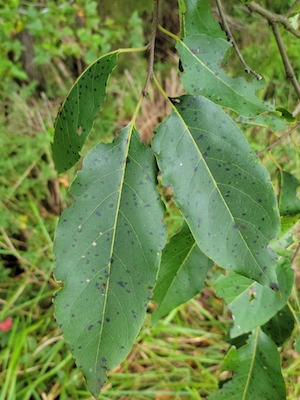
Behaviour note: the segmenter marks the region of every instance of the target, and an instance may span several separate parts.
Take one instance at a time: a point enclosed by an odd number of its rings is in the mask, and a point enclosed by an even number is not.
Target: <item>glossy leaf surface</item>
[[[206,256],[225,268],[230,269],[259,282],[264,285],[275,284],[277,280],[276,275],[277,256],[267,247],[270,240],[278,234],[279,220],[276,199],[268,173],[250,147],[242,133],[227,115],[215,104],[200,96],[183,96],[175,103],[171,116],[158,127],[153,146],[162,175],[162,181],[165,186],[171,186],[174,192],[173,199],[185,218],[200,248]]]
[[[263,332],[258,327],[249,338],[246,345],[238,349],[232,346],[225,358],[224,370],[229,370],[234,372],[232,380],[225,384],[220,391],[208,397],[209,400],[227,400],[231,399],[238,400],[282,400],[286,398],[286,391],[285,386],[281,372],[281,364],[279,354],[275,343]]]
[[[99,144],[86,157],[82,169],[72,184],[71,191],[76,200],[72,207],[63,212],[57,229],[54,250],[56,258],[55,279],[62,282],[62,287],[56,294],[55,303],[56,317],[78,366],[83,370],[90,391],[97,396],[106,379],[106,370],[115,368],[128,354],[144,319],[148,303],[152,296],[162,249],[165,244],[166,237],[165,228],[162,222],[163,210],[156,189],[156,165],[152,150],[146,147],[140,142],[138,134],[130,124],[120,132],[120,136],[110,145]]]
[[[58,114],[55,124],[54,141],[52,144],[53,159],[58,173],[64,172],[73,166],[79,160],[80,156],[79,152],[82,148],[84,143],[92,128],[94,120],[105,98],[106,86],[109,76],[116,65],[118,52],[114,52],[106,55],[100,58],[90,65],[77,80],[71,89]]]
[[[282,297],[281,297],[271,289],[238,274],[231,272],[226,276],[220,276],[215,283],[217,294],[224,299],[233,316],[234,324],[230,332],[230,336],[234,338],[250,331],[256,327],[264,324],[278,312],[287,302],[293,286],[294,280],[294,273],[290,266],[290,262],[282,258],[278,264],[277,271],[279,286]]]
[[[153,300],[158,303],[158,307],[152,316],[152,322],[157,323],[158,319],[165,315],[173,309],[189,300],[197,294],[203,289],[206,276],[209,269],[213,266],[213,262],[203,254],[197,245],[186,223],[184,223],[179,233],[172,237],[170,241],[164,249],[162,255],[161,265],[159,271],[157,283],[155,287]]]

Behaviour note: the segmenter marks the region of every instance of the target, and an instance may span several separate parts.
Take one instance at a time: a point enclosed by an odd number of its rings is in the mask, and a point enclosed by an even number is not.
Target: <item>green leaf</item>
[[[106,379],[106,370],[115,368],[127,355],[143,322],[148,302],[152,297],[162,250],[166,240],[165,226],[162,222],[163,214],[162,204],[156,191],[156,165],[152,150],[141,143],[137,132],[130,124],[121,131],[119,136],[113,143],[106,145],[101,143],[94,148],[85,159],[83,167],[72,184],[71,191],[76,200],[72,207],[63,212],[57,229],[54,250],[56,258],[55,279],[62,282],[62,287],[55,295],[55,312],[57,320],[70,347],[77,364],[83,371],[90,391],[96,397]]]
[[[185,0],[186,8],[184,17],[185,27],[185,36],[191,36],[197,34],[205,34],[212,37],[217,37],[222,38],[226,40],[226,36],[213,16],[210,9],[210,5],[208,0]]]
[[[295,322],[294,317],[287,304],[281,310],[276,313],[274,317],[270,319],[270,320],[260,328],[275,342],[277,346],[281,346],[291,335],[294,328],[294,324]]]
[[[274,112],[262,114],[256,117],[251,117],[247,118],[240,116],[235,119],[237,123],[244,123],[242,124],[248,125],[261,126],[266,127],[271,130],[277,132],[283,131],[287,124],[284,118],[276,111]]]
[[[153,142],[153,146],[162,176],[163,185],[172,187],[174,194],[173,199],[185,218],[200,248],[206,256],[224,268],[230,269],[257,281],[264,285],[277,284],[276,271],[277,256],[267,247],[270,240],[278,234],[279,218],[276,199],[268,172],[252,150],[240,130],[220,108],[208,100],[200,96],[183,96],[176,100],[171,116],[159,126]]]
[[[180,27],[181,37],[184,37],[186,33],[185,32],[185,19],[186,7],[185,0],[178,0],[178,9],[179,15]]]
[[[299,219],[299,214],[293,217],[289,217],[285,216],[281,217],[281,230],[279,236],[275,239],[270,242],[270,247],[278,254],[283,257],[285,257],[291,260],[293,256],[294,249],[287,249],[295,242],[294,233],[297,229],[298,224],[300,224]]]
[[[264,81],[254,80],[248,83],[243,77],[233,78],[227,75],[221,67],[222,61],[226,55],[227,50],[231,47],[230,43],[223,39],[212,37],[202,34],[187,37],[182,41],[177,41],[177,47],[184,72],[181,76],[181,80],[186,91],[191,94],[197,95],[202,95],[221,106],[228,107],[244,117],[253,117],[267,111],[275,111],[275,106],[258,98],[255,93],[264,87]]]
[[[219,391],[208,398],[210,400],[281,400],[286,399],[286,390],[284,381],[281,372],[281,366],[280,357],[276,346],[270,338],[258,328],[250,336],[246,345],[237,350],[233,346],[229,351],[225,357],[224,370],[229,370],[234,372],[232,380],[226,383]]]
[[[229,334],[233,338],[248,332],[255,328],[264,324],[278,312],[286,303],[290,295],[294,281],[294,273],[290,266],[290,262],[285,259],[281,259],[278,264],[277,271],[279,286],[282,297],[281,297],[271,289],[231,271],[227,276],[221,275],[215,283],[215,287],[217,291],[217,295],[224,299],[233,316],[234,324]]]
[[[79,160],[80,156],[79,152],[82,148],[84,143],[92,128],[94,119],[99,111],[105,98],[106,88],[106,84],[112,71],[116,66],[118,51],[103,56],[90,65],[77,80],[71,89],[58,114],[55,124],[54,140],[52,144],[53,159],[58,173],[64,172],[73,166]]]
[[[158,303],[158,307],[151,317],[154,324],[161,318],[175,308],[189,300],[202,290],[208,270],[213,266],[213,262],[203,254],[197,245],[186,223],[184,223],[180,231],[177,235],[173,236],[163,251],[162,256],[161,265],[159,271],[157,283],[155,287],[153,300]]]
[[[300,213],[300,199],[299,195],[300,191],[298,192],[300,184],[298,180],[291,174],[282,170],[278,172],[278,178],[280,191],[279,194],[278,199],[280,214],[283,215],[288,215],[292,216],[296,214]]]

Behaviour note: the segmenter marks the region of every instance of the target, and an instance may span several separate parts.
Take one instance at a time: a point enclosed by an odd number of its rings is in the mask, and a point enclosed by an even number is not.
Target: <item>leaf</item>
[[[180,27],[181,37],[184,37],[185,35],[185,19],[186,7],[185,0],[178,0],[178,9],[179,15]]]
[[[279,208],[281,215],[288,215],[292,216],[296,214],[300,213],[300,199],[297,195],[297,189],[299,189],[300,184],[298,180],[291,174],[282,170],[278,172],[278,178],[280,190],[278,198]]]
[[[71,89],[58,114],[55,124],[54,140],[52,144],[53,159],[58,173],[64,172],[73,166],[79,160],[80,156],[79,152],[82,148],[84,143],[92,128],[94,119],[99,111],[105,98],[106,86],[109,76],[116,65],[118,51],[103,56],[90,65],[77,80]]]
[[[256,117],[250,117],[248,118],[240,116],[236,118],[236,122],[241,123],[247,125],[261,126],[266,127],[271,130],[276,132],[280,132],[281,131],[285,128],[287,124],[284,118],[277,111],[274,112],[266,113],[260,115]]]
[[[275,342],[277,346],[281,346],[291,335],[294,328],[294,324],[295,322],[294,317],[287,304],[282,309],[275,314],[268,322],[260,328]]]
[[[293,286],[294,280],[294,274],[289,261],[285,259],[281,259],[278,264],[277,271],[279,286],[282,296],[281,297],[271,289],[231,271],[227,276],[221,275],[215,283],[215,287],[217,291],[217,295],[224,299],[233,316],[234,324],[229,334],[233,338],[248,332],[255,328],[264,324],[278,312],[287,302]]]
[[[185,0],[186,8],[184,17],[185,29],[185,36],[191,36],[197,34],[204,34],[208,35],[212,37],[217,37],[222,38],[226,40],[226,36],[220,27],[217,21],[214,19],[210,9],[210,5],[208,0]]]
[[[232,346],[225,358],[224,370],[229,370],[234,372],[232,380],[228,382],[216,393],[208,397],[209,400],[226,400],[230,399],[239,400],[282,400],[286,399],[286,393],[285,384],[281,372],[281,364],[279,354],[276,346],[270,338],[258,328],[257,328],[250,337],[246,345],[237,350]]]
[[[161,265],[159,270],[158,279],[154,291],[153,301],[158,302],[158,307],[152,315],[152,320],[155,324],[160,318],[168,313],[175,308],[189,300],[202,290],[208,270],[213,266],[213,262],[203,254],[197,245],[186,223],[184,223],[180,231],[177,235],[173,236],[163,251]]]
[[[178,40],[177,47],[181,60],[182,66],[184,71],[181,77],[182,84],[187,92],[194,95],[202,95],[221,106],[228,107],[244,117],[253,117],[267,111],[275,111],[275,106],[258,98],[255,93],[264,87],[264,82],[256,80],[248,82],[242,77],[237,78],[233,78],[227,75],[221,67],[221,63],[231,45],[224,39],[212,37],[204,34],[197,34],[199,35],[189,36],[182,41]]]
[[[278,234],[279,220],[276,200],[269,174],[251,148],[240,130],[220,108],[208,100],[200,96],[182,96],[174,103],[172,113],[168,119],[159,125],[153,144],[164,186],[171,186],[174,192],[173,200],[185,218],[198,245],[205,255],[224,268],[233,270],[259,282],[264,285],[277,282],[276,271],[277,256],[267,246],[269,241]]]
[[[294,233],[297,229],[298,224],[300,227],[299,214],[293,217],[289,217],[285,216],[281,217],[281,230],[279,236],[275,239],[270,242],[270,246],[275,252],[281,256],[292,260],[293,254],[293,249],[287,249],[295,242]]]
[[[62,288],[56,293],[55,302],[56,317],[77,364],[83,370],[89,389],[96,398],[106,379],[106,370],[115,368],[126,356],[130,350],[143,321],[148,303],[152,296],[162,249],[166,240],[165,228],[162,222],[163,214],[162,206],[155,188],[156,182],[156,166],[152,150],[141,143],[137,132],[130,124],[121,131],[119,136],[113,143],[106,145],[101,143],[94,148],[85,159],[83,167],[72,184],[71,191],[76,200],[72,207],[63,212],[57,229],[54,250],[56,257],[55,279],[62,282]]]

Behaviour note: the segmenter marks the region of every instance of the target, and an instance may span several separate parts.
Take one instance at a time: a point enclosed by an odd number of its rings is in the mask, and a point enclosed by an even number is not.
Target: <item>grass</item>
[[[82,374],[76,366],[53,316],[52,296],[58,285],[52,278],[53,261],[52,246],[54,232],[60,210],[71,203],[66,190],[75,175],[75,168],[57,179],[49,148],[54,117],[59,104],[57,100],[50,102],[45,95],[37,100],[30,91],[24,90],[13,94],[8,104],[7,116],[0,118],[1,136],[1,147],[4,153],[1,161],[0,210],[0,322],[8,317],[13,317],[13,328],[8,332],[0,332],[0,400],[62,400],[93,399],[86,389]],[[194,299],[174,310],[155,326],[151,325],[151,303],[144,325],[130,354],[122,364],[109,374],[109,379],[98,399],[113,400],[147,399],[151,400],[188,399],[202,400],[218,389],[218,379],[230,377],[229,373],[221,371],[222,361],[229,345],[224,340],[232,322],[222,300],[216,297],[210,283],[215,279],[212,274],[206,289]],[[112,90],[108,97],[110,106],[103,112],[103,125],[96,123],[94,133],[103,131],[107,133],[106,137],[112,137],[119,126],[112,122],[117,119],[125,124],[140,87],[133,87],[130,72],[126,71],[127,80],[121,87],[117,79],[112,81]],[[297,331],[281,351],[289,400],[300,399],[300,359],[293,349],[293,342],[297,335]],[[154,104],[166,115],[168,111],[152,91],[149,100],[143,103],[144,116],[138,121],[147,138],[161,117],[153,112]],[[283,145],[275,150],[275,156],[283,164],[288,164],[291,171],[298,171],[299,165],[295,148]],[[176,231],[181,220],[168,197],[171,193],[165,193],[167,208],[166,222]],[[172,97],[181,90],[173,71],[165,84]],[[117,91],[122,93],[129,92],[126,111],[112,103]],[[248,131],[249,141],[256,141],[263,147],[265,142],[254,131]],[[269,152],[263,159],[272,173],[275,167]],[[93,138],[84,151],[93,146]]]

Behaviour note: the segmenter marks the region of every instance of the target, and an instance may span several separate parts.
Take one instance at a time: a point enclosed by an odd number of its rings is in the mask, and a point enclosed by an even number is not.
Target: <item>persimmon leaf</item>
[[[246,333],[258,326],[265,324],[271,318],[286,304],[291,293],[294,281],[294,274],[289,261],[285,259],[281,259],[278,264],[277,269],[277,273],[281,297],[271,289],[231,271],[227,276],[221,275],[215,283],[217,294],[224,299],[233,316],[234,324],[230,332],[230,336],[234,338]]]
[[[294,175],[282,170],[278,172],[278,178],[280,190],[278,198],[280,213],[282,215],[287,215],[292,216],[300,213],[300,183]]]
[[[105,97],[106,89],[106,84],[112,71],[116,66],[118,51],[103,56],[90,65],[81,75],[77,80],[71,89],[66,99],[63,103],[58,113],[55,123],[54,139],[52,146],[53,159],[58,173],[64,172],[73,166],[79,160],[80,156],[79,152],[82,148],[84,143],[92,128],[95,117],[100,110]]]
[[[54,251],[56,259],[55,279],[62,283],[62,287],[55,295],[55,315],[78,366],[83,370],[90,391],[96,397],[105,381],[107,370],[115,368],[126,356],[130,350],[144,319],[148,303],[152,296],[162,249],[166,240],[165,228],[162,222],[163,214],[162,206],[156,190],[156,165],[152,150],[141,143],[137,132],[130,124],[120,132],[119,136],[113,143],[106,145],[101,143],[94,148],[84,160],[83,168],[78,174],[72,185],[70,192],[76,197],[74,204],[63,212],[56,233]]]
[[[267,171],[250,147],[240,130],[220,108],[210,101],[200,96],[183,96],[174,101],[172,114],[157,129],[153,144],[162,176],[163,185],[172,187],[174,194],[173,199],[185,218],[190,229],[203,253],[224,268],[230,269],[259,282],[264,285],[277,284],[276,270],[277,256],[268,246],[270,240],[277,235],[279,228],[279,216],[275,194]]]
[[[218,37],[226,39],[226,36],[213,16],[210,9],[210,5],[208,0],[185,0],[185,4],[186,8],[184,14],[185,32],[185,36],[190,36],[201,33],[206,34],[212,37]]]
[[[244,117],[253,117],[265,112],[275,111],[275,106],[270,102],[265,102],[257,97],[256,92],[264,87],[265,83],[264,81],[253,80],[249,83],[243,77],[235,78],[228,76],[222,68],[221,65],[231,44],[224,39],[209,36],[205,34],[197,34],[192,36],[188,36],[183,40],[177,42],[177,49],[179,53],[183,70],[181,77],[182,84],[187,92],[194,95],[202,95],[221,106],[228,107]]]
[[[282,309],[277,312],[268,322],[261,327],[264,332],[275,342],[277,346],[282,346],[286,340],[290,337],[294,329],[295,319],[288,305],[285,305]]]
[[[153,301],[158,302],[158,307],[152,315],[152,320],[155,324],[159,319],[176,307],[188,301],[203,289],[206,276],[209,269],[213,266],[213,262],[204,255],[197,245],[186,223],[184,223],[179,233],[172,237],[170,241],[164,249],[162,254],[162,258],[157,281],[154,292]]]
[[[235,347],[231,347],[225,358],[223,369],[233,371],[233,378],[223,386],[221,390],[210,396],[208,400],[226,400],[230,399],[241,400],[272,400],[282,400],[286,398],[286,390],[284,381],[281,372],[281,363],[279,354],[275,343],[263,332],[258,327],[250,336],[245,346],[241,347],[237,350]]]

